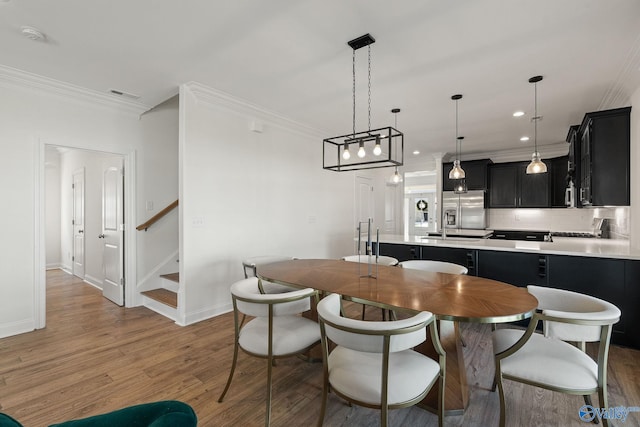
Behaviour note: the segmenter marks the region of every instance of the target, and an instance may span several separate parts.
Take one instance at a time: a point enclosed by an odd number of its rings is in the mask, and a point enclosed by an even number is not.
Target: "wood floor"
[[[47,328],[30,333],[0,339],[0,410],[16,418],[27,427],[41,427],[56,422],[98,414],[133,404],[166,399],[175,399],[187,402],[196,410],[200,426],[263,426],[266,367],[264,362],[241,353],[234,381],[224,403],[216,402],[228,376],[232,353],[232,315],[228,314],[186,327],[179,327],[169,320],[145,308],[123,309],[104,299],[98,290],[60,271],[52,271],[47,274]],[[316,424],[320,406],[321,384],[321,364],[309,364],[297,358],[279,360],[274,372],[273,426],[310,426]],[[463,323],[463,334],[467,343],[465,353],[471,394],[469,407],[464,415],[445,417],[446,426],[498,426],[498,395],[489,390],[492,381],[493,365],[489,326]],[[583,398],[570,396],[506,382],[508,426],[587,426],[577,416]],[[611,350],[609,370],[609,406],[640,406],[640,351],[613,346]],[[324,426],[369,426],[378,424],[378,411],[346,405],[332,394]],[[437,426],[436,415],[415,407],[390,412],[391,426]],[[631,413],[626,422],[613,425],[640,426],[640,413]]]

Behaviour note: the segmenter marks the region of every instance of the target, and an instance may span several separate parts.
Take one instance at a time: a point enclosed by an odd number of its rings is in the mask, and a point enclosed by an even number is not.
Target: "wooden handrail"
[[[147,231],[149,227],[158,221],[172,210],[178,206],[180,200],[176,200],[155,215],[146,222],[135,228],[138,230],[143,230]]]

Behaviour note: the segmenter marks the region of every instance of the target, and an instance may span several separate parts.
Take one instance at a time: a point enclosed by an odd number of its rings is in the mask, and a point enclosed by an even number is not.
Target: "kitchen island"
[[[380,254],[395,257],[400,261],[418,259],[446,261],[466,266],[470,274],[519,286],[531,284],[569,290],[594,296],[611,302],[621,308],[622,314],[620,322],[614,326],[612,342],[640,349],[640,335],[635,332],[640,324],[640,251],[630,249],[628,241],[590,238],[556,237],[553,242],[540,242],[453,237],[437,238],[422,236],[380,235]]]

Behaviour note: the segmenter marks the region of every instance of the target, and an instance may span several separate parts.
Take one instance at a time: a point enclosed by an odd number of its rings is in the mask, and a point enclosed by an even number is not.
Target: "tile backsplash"
[[[488,229],[513,229],[570,232],[594,232],[594,219],[601,218],[605,219],[603,226],[603,233],[602,237],[614,239],[629,239],[629,207],[609,207],[605,208],[571,209],[488,209]]]

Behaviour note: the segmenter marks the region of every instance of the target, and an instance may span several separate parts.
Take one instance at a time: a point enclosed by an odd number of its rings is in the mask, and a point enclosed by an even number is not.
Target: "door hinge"
[[[75,225],[75,220],[72,219],[72,225]]]
[[[75,256],[72,256],[72,261],[75,261]]]
[[[72,183],[72,189],[75,189],[75,184]]]
[[[124,286],[125,284],[125,280],[126,279],[122,278],[120,280],[120,285]]]

